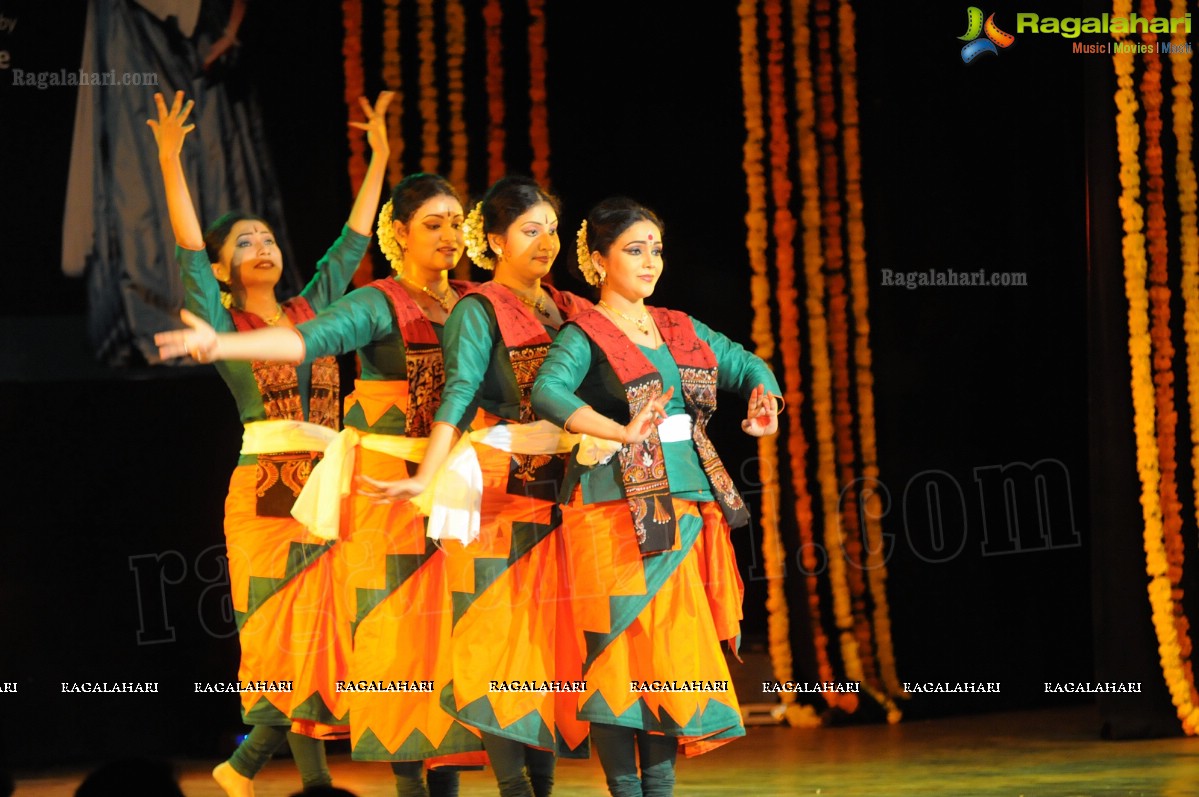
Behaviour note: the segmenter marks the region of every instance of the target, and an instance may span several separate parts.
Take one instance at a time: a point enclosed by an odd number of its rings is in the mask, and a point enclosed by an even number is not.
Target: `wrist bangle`
[[[782,414],[786,407],[785,400],[783,396],[770,393],[766,394],[777,402],[776,414]]]

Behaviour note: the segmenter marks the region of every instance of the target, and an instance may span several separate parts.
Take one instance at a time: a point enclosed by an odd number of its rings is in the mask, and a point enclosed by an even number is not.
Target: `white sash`
[[[329,540],[336,539],[340,534],[342,502],[353,490],[353,477],[358,447],[385,454],[412,462],[419,462],[424,458],[428,438],[412,438],[395,435],[361,433],[354,428],[344,428],[324,450],[324,458],[314,469],[292,508],[292,515],[317,536]]]

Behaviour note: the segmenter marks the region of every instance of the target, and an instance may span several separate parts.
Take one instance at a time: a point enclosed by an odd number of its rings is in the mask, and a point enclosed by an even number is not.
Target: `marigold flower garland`
[[[1199,214],[1197,210],[1197,183],[1193,152],[1193,101],[1191,88],[1192,56],[1186,51],[1187,33],[1178,29],[1172,36],[1173,49],[1169,55],[1174,83],[1172,113],[1173,130],[1177,143],[1175,164],[1180,220],[1179,246],[1181,267],[1181,291],[1184,301],[1184,321],[1190,426],[1191,455],[1194,495],[1199,496]],[[1171,15],[1179,19],[1188,11],[1185,0],[1172,0]],[[1199,511],[1199,499],[1195,507]]]
[[[549,187],[549,166],[550,150],[548,124],[546,70],[546,49],[545,45],[546,25],[544,0],[528,0],[530,22],[528,36],[530,83],[530,140],[532,152],[531,175],[543,187]]]
[[[466,14],[461,0],[445,0],[447,86],[451,156],[451,160],[447,176],[452,184],[465,195],[467,187],[467,173],[469,142],[464,115],[465,99],[465,87],[463,71],[463,64],[466,48]]]
[[[862,688],[882,703],[883,698],[871,684],[863,658],[861,645],[864,603],[854,607],[864,589],[863,582],[848,571],[846,560],[852,558],[858,542],[845,532],[840,504],[841,492],[838,477],[838,428],[852,427],[852,415],[846,418],[845,407],[834,407],[835,379],[848,370],[847,357],[829,364],[829,344],[836,358],[839,352],[847,354],[847,332],[836,322],[839,316],[843,323],[844,280],[837,275],[841,260],[840,216],[838,183],[839,173],[835,144],[836,122],[833,116],[830,0],[816,0],[817,88],[817,128],[822,158],[822,210],[824,257],[830,279],[825,282],[833,332],[819,349],[814,338],[811,345],[813,367],[814,405],[817,409],[818,451],[818,477],[820,481],[829,577],[833,599],[834,617],[847,678],[861,683]],[[819,360],[824,371],[819,394],[815,391],[817,380],[815,374]],[[869,634],[866,628],[866,654],[869,655]]]
[[[353,119],[360,109],[359,100],[365,93],[362,59],[362,9],[361,0],[342,0],[343,27],[344,31],[342,50],[344,64],[345,86],[344,97],[347,108],[347,119]],[[360,130],[352,127],[347,127],[349,152],[348,169],[352,195],[356,195],[365,178],[367,168],[365,160],[365,142]],[[360,286],[366,284],[372,277],[369,253],[361,262],[353,277],[353,285]]]
[[[399,0],[385,0],[383,9],[382,52],[382,70],[383,82],[387,89],[394,92],[395,96],[387,111],[388,138],[389,142],[388,179],[393,186],[404,177],[403,159],[404,147],[404,138],[402,134],[403,92],[402,70],[400,48],[401,37]]]
[[[419,106],[422,123],[422,134],[421,169],[425,172],[436,173],[440,171],[439,128],[438,113],[439,107],[436,77],[437,46],[434,37],[435,24],[433,0],[418,0],[418,18],[420,66],[419,74],[421,85]]]
[[[1117,136],[1122,192],[1119,202],[1124,222],[1123,252],[1125,272],[1125,288],[1129,303],[1129,347],[1138,473],[1142,487],[1141,501],[1144,523],[1143,538],[1146,555],[1146,569],[1149,576],[1148,593],[1164,679],[1185,731],[1193,735],[1199,725],[1199,708],[1192,702],[1183,664],[1175,620],[1176,607],[1168,574],[1159,492],[1159,463],[1154,418],[1154,390],[1150,360],[1152,344],[1148,328],[1149,297],[1146,288],[1147,267],[1140,200],[1139,128],[1136,118],[1138,103],[1133,82],[1134,54],[1128,51],[1118,51],[1113,57],[1118,87],[1115,97],[1117,109]],[[1127,17],[1131,12],[1131,0],[1114,0],[1113,15]],[[1124,39],[1124,34],[1115,34],[1117,39]]]
[[[506,143],[504,90],[502,60],[502,10],[500,0],[487,0],[483,13],[486,28],[485,33],[487,70],[485,75],[489,115],[488,140],[488,181],[493,184],[506,173],[505,152]]]
[[[1181,532],[1182,528],[1181,505],[1177,494],[1175,453],[1176,447],[1177,413],[1174,402],[1173,348],[1170,326],[1170,289],[1168,283],[1168,250],[1161,137],[1162,129],[1161,109],[1163,102],[1161,83],[1162,72],[1156,34],[1147,31],[1142,38],[1151,49],[1145,53],[1141,89],[1144,105],[1147,230],[1151,311],[1151,334],[1154,372],[1157,438],[1160,475],[1159,492],[1163,516],[1163,538],[1167,559],[1167,571],[1175,604],[1175,623],[1186,680],[1190,689],[1191,703],[1199,703],[1189,656],[1192,648],[1187,617],[1181,609],[1182,594],[1181,583],[1185,553]],[[1156,14],[1156,0],[1143,0],[1141,13]]]
[[[816,119],[810,51],[809,0],[792,0],[792,22],[793,54],[796,82],[798,164],[802,196],[803,250],[809,337],[812,366],[812,404],[817,420],[817,451],[826,450],[831,427],[827,389],[830,379],[827,358],[827,334],[823,306],[824,284],[823,271],[824,263],[820,238],[820,201],[815,124]],[[811,499],[806,486],[806,472],[793,466],[792,475],[797,494],[807,498],[798,506],[801,559],[806,576],[809,607],[819,672],[822,681],[833,680],[833,670],[828,654],[828,639],[824,632],[820,605],[818,577],[821,565],[816,556],[817,544],[814,539]],[[828,702],[852,712],[857,706],[856,696],[847,694],[846,699]],[[826,558],[832,559],[835,553],[826,549]],[[793,378],[788,369],[788,383]]]
[[[741,0],[738,7],[740,23],[741,78],[746,126],[746,138],[743,150],[743,162],[747,183],[748,207],[745,217],[747,232],[746,244],[751,267],[751,301],[754,311],[751,333],[757,355],[768,362],[773,358],[774,340],[769,302],[770,288],[767,272],[766,188],[762,164],[762,143],[765,136],[761,108],[762,103],[757,40],[757,0]],[[759,470],[761,483],[761,526],[763,530],[762,551],[767,584],[768,642],[774,677],[782,682],[793,679],[793,663],[790,642],[789,614],[784,586],[785,570],[784,550],[779,530],[779,499],[777,443],[773,435],[758,439]],[[793,694],[783,693],[782,698],[789,712],[798,711]],[[789,425],[798,417],[794,407]]]
[[[896,671],[886,587],[887,575],[881,526],[882,509],[879,494],[872,486],[880,484],[875,433],[872,366],[872,356],[869,343],[868,296],[864,225],[862,217],[861,168],[856,71],[855,16],[851,2],[841,2],[839,8],[839,46],[842,106],[842,137],[845,166],[846,231],[847,235],[855,327],[854,359],[857,388],[859,442],[861,456],[861,492],[858,499],[865,532],[865,567],[874,604],[873,633],[883,686],[890,695],[905,695]],[[901,718],[897,710],[888,714],[888,721],[895,722]]]

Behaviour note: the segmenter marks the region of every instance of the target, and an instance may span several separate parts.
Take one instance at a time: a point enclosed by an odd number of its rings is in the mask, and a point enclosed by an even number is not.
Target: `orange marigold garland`
[[[355,120],[360,112],[359,98],[365,95],[365,86],[362,61],[362,9],[361,0],[342,0],[343,29],[344,93],[348,120]],[[352,195],[356,195],[364,180],[367,169],[365,158],[365,142],[360,129],[347,126],[349,151],[348,168]],[[366,284],[373,278],[370,256],[366,255],[353,276],[353,283],[358,286]]]
[[[840,510],[841,487],[838,482],[836,428],[846,422],[843,418],[834,419],[833,397],[835,373],[829,362],[829,347],[831,342],[835,354],[838,347],[838,330],[834,327],[831,336],[818,341],[813,334],[810,347],[813,371],[813,404],[817,411],[818,465],[830,586],[833,599],[834,620],[838,633],[842,658],[848,679],[860,682],[864,690],[872,690],[863,664],[858,628],[851,592],[851,576],[846,567],[854,541],[845,537]],[[829,0],[816,0],[816,47],[817,129],[821,140],[822,172],[822,239],[826,270],[834,274],[841,257],[840,218],[837,184],[838,172],[835,144],[830,143],[830,135],[835,136],[835,119],[831,118],[832,63]],[[829,293],[830,309],[836,314],[835,294]],[[848,370],[848,362],[835,362],[838,371]],[[821,287],[824,291],[837,286],[831,279]],[[809,296],[813,291],[813,284],[809,282]],[[857,594],[863,587],[859,586],[852,591]],[[830,335],[826,327],[821,336]]]
[[[767,22],[767,73],[769,92],[767,104],[770,127],[770,187],[774,206],[773,223],[777,285],[775,293],[779,316],[779,340],[784,372],[784,400],[791,411],[786,424],[793,485],[797,498],[797,522],[811,533],[811,497],[807,488],[805,463],[807,454],[807,444],[803,431],[800,412],[803,402],[800,360],[798,297],[794,267],[794,241],[797,224],[790,208],[793,187],[788,175],[792,148],[787,123],[786,83],[783,66],[784,54],[782,0],[766,0],[764,8]],[[814,568],[809,570],[809,599],[815,597],[814,633],[818,633],[823,643],[818,658],[821,676],[832,676],[833,671],[827,657],[827,641],[820,626],[818,597]],[[815,723],[815,709],[797,707],[789,710],[791,724]],[[826,703],[831,706],[839,703],[839,696],[834,693],[823,693]]]
[[[1144,106],[1147,231],[1151,312],[1151,335],[1153,355],[1158,452],[1160,475],[1159,492],[1163,518],[1163,538],[1167,561],[1167,572],[1175,605],[1175,623],[1184,673],[1191,692],[1191,702],[1199,705],[1199,696],[1196,692],[1190,658],[1192,648],[1187,617],[1183,611],[1181,582],[1185,555],[1182,534],[1181,503],[1178,498],[1176,478],[1177,465],[1175,455],[1176,445],[1177,413],[1174,401],[1173,347],[1170,326],[1170,289],[1168,283],[1168,250],[1165,202],[1165,186],[1161,137],[1163,125],[1161,115],[1163,100],[1161,82],[1162,72],[1156,34],[1147,31],[1142,38],[1151,49],[1145,53],[1141,85]],[[1141,11],[1152,15],[1156,13],[1156,0],[1143,0]]]
[[[504,89],[502,55],[502,9],[500,0],[487,0],[483,10],[483,15],[486,27],[485,32],[487,70],[485,75],[489,115],[488,138],[488,181],[492,184],[506,173],[505,151],[506,142]]]
[[[1172,111],[1173,130],[1177,144],[1175,164],[1180,220],[1179,246],[1181,267],[1181,291],[1184,302],[1184,323],[1190,421],[1190,434],[1194,495],[1199,497],[1199,214],[1197,210],[1197,183],[1193,152],[1193,135],[1194,113],[1192,93],[1192,56],[1186,47],[1187,35],[1184,30],[1176,30],[1171,37],[1174,47],[1169,55],[1174,85]],[[1186,0],[1172,0],[1171,15],[1180,19],[1187,11]],[[1195,505],[1199,511],[1199,499]]]
[[[865,568],[874,605],[873,634],[883,686],[890,695],[906,695],[898,679],[891,635],[889,606],[886,593],[887,575],[881,526],[882,509],[879,494],[873,486],[880,484],[875,433],[872,366],[872,356],[869,343],[868,296],[864,225],[862,216],[861,167],[856,73],[855,16],[851,3],[843,0],[840,4],[838,24],[842,106],[842,144],[845,166],[846,233],[851,282],[855,338],[854,351],[859,438],[861,457],[861,491],[858,504],[865,531]],[[897,711],[888,713],[888,721],[897,722],[901,715]]]
[[[546,77],[546,50],[545,43],[546,25],[544,0],[528,0],[530,22],[528,36],[530,83],[530,140],[532,152],[531,172],[534,179],[544,187],[549,187],[549,163],[550,153],[548,123]]]
[[[1134,88],[1134,53],[1122,50],[1112,55],[1118,86],[1115,96],[1117,111],[1117,136],[1122,192],[1119,202],[1124,222],[1123,251],[1126,293],[1129,303],[1129,347],[1138,475],[1142,486],[1141,501],[1144,522],[1143,539],[1146,555],[1146,571],[1150,578],[1148,591],[1163,676],[1185,732],[1193,735],[1199,727],[1199,709],[1192,700],[1175,623],[1176,606],[1168,573],[1169,567],[1165,547],[1159,489],[1159,460],[1154,418],[1155,398],[1151,364],[1152,343],[1148,326],[1149,298],[1146,288],[1147,267],[1143,229],[1139,160],[1140,130],[1136,118],[1139,103]],[[1113,16],[1128,17],[1131,12],[1131,0],[1114,0]],[[1125,35],[1117,33],[1116,38],[1122,40]]]
[[[404,139],[402,134],[403,88],[400,46],[400,0],[385,0],[383,9],[382,30],[382,70],[383,82],[388,90],[395,92],[395,96],[387,111],[388,138],[389,142],[388,179],[393,186],[404,177],[403,161]]]
[[[447,176],[452,184],[465,196],[467,187],[468,147],[469,143],[463,111],[465,106],[463,64],[466,48],[466,16],[461,0],[447,0],[445,4],[447,85],[451,154],[451,160]]]
[[[801,216],[804,231],[802,244],[812,379],[809,392],[816,421],[818,459],[829,449],[831,426],[828,387],[831,380],[827,357],[827,331],[823,305],[824,287],[824,262],[820,238],[820,198],[815,128],[816,118],[810,49],[809,0],[793,0],[791,8],[794,66],[796,83],[798,163],[802,197]],[[823,682],[834,679],[828,652],[828,639],[824,631],[820,604],[818,575],[824,565],[818,560],[810,495],[803,467],[795,459],[792,469],[793,484],[800,499],[797,511],[800,539],[800,553],[805,577],[819,676]],[[857,696],[848,694],[839,696],[824,695],[827,702],[851,712],[857,709]],[[795,359],[799,357],[797,329],[788,341],[795,349]],[[787,382],[798,380],[799,371],[787,368]],[[825,513],[825,542],[829,537],[829,514]],[[840,553],[825,548],[826,562]],[[818,470],[822,495],[826,495],[825,483]]]
[[[757,39],[757,0],[741,0],[738,9],[740,24],[741,78],[746,128],[746,138],[743,150],[743,167],[746,174],[748,208],[745,218],[747,229],[746,245],[751,267],[751,301],[754,311],[751,333],[757,355],[768,361],[773,358],[774,342],[769,302],[770,288],[767,271],[766,185],[762,165],[765,132],[762,119],[762,102]],[[779,528],[779,500],[777,443],[774,436],[758,439],[758,452],[761,487],[761,526],[763,531],[762,552],[767,581],[768,641],[774,677],[782,682],[793,678],[788,607],[784,588],[785,564]],[[783,694],[783,701],[788,707],[794,704],[794,694]],[[794,409],[789,417],[794,420],[796,416]]]
[[[437,45],[434,37],[435,23],[433,0],[419,0],[418,5],[420,72],[421,89],[419,105],[423,127],[422,136],[421,167],[422,171],[435,173],[440,171],[439,137],[440,133],[438,118],[439,105],[436,78]]]

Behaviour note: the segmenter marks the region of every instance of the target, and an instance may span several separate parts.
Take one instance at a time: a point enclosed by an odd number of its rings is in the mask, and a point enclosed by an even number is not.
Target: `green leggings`
[[[273,755],[286,741],[289,745],[304,788],[332,784],[332,778],[327,765],[323,741],[291,732],[285,726],[255,725],[242,743],[228,760],[231,767],[244,777],[251,779],[263,768]]]
[[[424,761],[412,761],[392,762],[391,767],[396,781],[397,797],[459,797],[459,773],[455,770],[435,769],[429,771],[427,776],[428,786],[427,791],[423,780]]]

